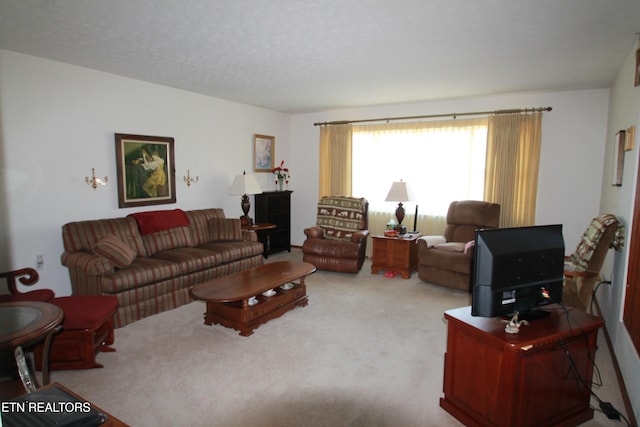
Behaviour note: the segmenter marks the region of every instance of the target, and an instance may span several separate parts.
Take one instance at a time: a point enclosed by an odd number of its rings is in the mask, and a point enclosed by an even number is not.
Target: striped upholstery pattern
[[[127,289],[138,288],[143,285],[177,277],[181,275],[180,267],[173,263],[149,257],[139,257],[128,268],[117,270],[112,274],[104,276],[102,280],[102,292],[109,294],[113,294]]]
[[[65,251],[61,257],[62,264],[66,266],[73,266],[73,269],[87,276],[96,276],[114,271],[115,264],[114,264],[106,258],[82,252],[67,252]]]
[[[121,292],[117,294],[119,305],[118,310],[114,318],[114,326],[117,328],[149,316],[181,306],[190,302],[189,289],[186,278],[180,277],[174,279],[158,282],[142,287]]]
[[[142,238],[145,249],[148,257],[156,253],[170,249],[189,247],[193,247],[193,243],[191,237],[189,227],[184,226],[164,230],[157,232],[143,235]]]
[[[178,266],[182,275],[183,274],[190,273],[208,269],[224,263],[223,257],[220,254],[198,248],[180,248],[176,249],[157,253],[154,257],[154,259],[162,259]]]
[[[125,243],[119,237],[112,235],[104,237],[93,246],[92,250],[94,254],[104,257],[114,263],[116,267],[124,268],[132,263],[136,256],[135,252]]]
[[[238,220],[225,221],[223,209],[190,210],[185,212],[190,224],[188,227],[179,227],[141,236],[136,221],[131,217],[82,221],[65,224],[62,228],[64,251],[61,257],[62,263],[68,268],[74,295],[113,295],[118,298],[119,308],[113,320],[116,328],[146,317],[190,302],[189,291],[190,287],[207,280],[258,266],[263,264],[263,244],[257,241],[256,233],[240,230],[241,241],[213,241],[212,223],[223,220],[217,234],[223,238],[238,238]],[[128,266],[119,269],[110,259],[92,254],[92,249],[100,240],[109,235],[115,236],[134,251],[137,258]]]
[[[235,260],[247,258],[258,255],[261,255],[263,251],[263,247],[262,243],[256,242],[241,242],[220,241],[216,242],[212,242],[199,247],[218,254],[222,259],[222,263],[228,263]]]
[[[210,240],[217,241],[242,241],[242,232],[240,219],[229,219],[211,218],[208,223],[211,235]]]
[[[204,243],[208,243],[211,239],[211,235],[209,231],[209,220],[212,218],[217,218],[224,219],[225,217],[222,209],[206,209],[200,210],[187,211],[186,214],[190,222],[190,229],[193,242],[193,246],[197,247]]]
[[[141,236],[138,231],[138,227],[136,221],[132,218],[126,217],[124,218],[93,220],[68,223],[63,226],[62,230],[64,249],[68,252],[91,252],[94,245],[104,237],[108,235],[114,235],[118,237],[126,243],[135,251],[137,256],[146,256],[146,254]]]

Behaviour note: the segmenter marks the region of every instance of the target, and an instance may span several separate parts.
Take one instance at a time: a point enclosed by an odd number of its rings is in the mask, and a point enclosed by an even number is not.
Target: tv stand
[[[559,305],[548,305],[547,309],[551,315],[535,322],[535,327],[522,328],[519,334],[507,334],[498,319],[472,316],[470,306],[446,311],[444,315],[448,323],[447,347],[444,366],[444,397],[440,399],[440,406],[466,426],[532,427],[551,426],[576,426],[592,418],[593,410],[590,406],[590,392],[598,329],[605,325],[602,319],[572,308],[564,310]],[[580,382],[572,372],[571,364],[565,352],[571,355],[576,371],[585,382]]]
[[[547,318],[551,316],[551,312],[543,309],[535,309],[524,312],[518,313],[520,319],[530,322]]]

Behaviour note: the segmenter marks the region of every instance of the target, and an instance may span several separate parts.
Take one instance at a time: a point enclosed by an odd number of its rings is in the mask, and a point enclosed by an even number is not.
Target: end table
[[[373,242],[373,255],[371,271],[372,274],[378,274],[379,270],[386,270],[400,273],[402,278],[409,279],[413,271],[417,270],[418,264],[418,249],[417,240],[422,234],[406,234],[406,235],[395,237],[389,237],[382,235],[378,235],[372,236]]]
[[[271,241],[269,233],[263,232],[266,230],[272,230],[277,228],[276,224],[268,223],[257,223],[257,224],[241,226],[243,230],[252,231],[257,233],[258,239],[259,242],[263,243],[264,247],[263,254],[264,258],[268,258],[271,248]]]

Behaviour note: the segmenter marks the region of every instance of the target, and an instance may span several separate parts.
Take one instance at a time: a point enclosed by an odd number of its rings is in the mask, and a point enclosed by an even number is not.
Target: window
[[[393,181],[404,180],[413,192],[413,200],[405,204],[408,215],[417,203],[420,215],[445,216],[451,201],[468,199],[483,200],[487,128],[487,119],[474,119],[364,126],[354,126],[352,137],[353,156],[352,175],[352,194],[366,197],[370,204],[370,212],[393,213],[398,204],[384,201]]]

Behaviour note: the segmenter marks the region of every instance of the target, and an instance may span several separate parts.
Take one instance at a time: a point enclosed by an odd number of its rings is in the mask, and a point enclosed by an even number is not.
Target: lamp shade
[[[387,195],[385,201],[400,202],[405,202],[411,200],[410,192],[407,186],[407,182],[399,181],[397,182],[393,182],[392,186]]]
[[[246,171],[241,175],[237,175],[234,180],[230,188],[229,193],[231,195],[249,195],[258,194],[263,192],[260,186],[253,175],[246,175]]]

